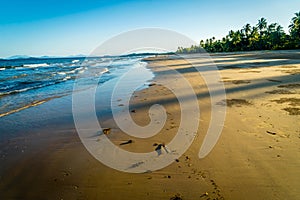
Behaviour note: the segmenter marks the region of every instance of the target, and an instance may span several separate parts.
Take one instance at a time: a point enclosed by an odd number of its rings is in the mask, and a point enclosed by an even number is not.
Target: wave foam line
[[[12,110],[5,113],[1,113],[0,116],[1,117],[2,117],[18,112],[26,109],[32,107],[40,105],[49,101],[52,99],[59,98],[63,96],[66,96],[64,95],[60,95],[62,96],[58,96],[44,99],[45,100],[36,101],[32,102],[32,103],[17,109]]]

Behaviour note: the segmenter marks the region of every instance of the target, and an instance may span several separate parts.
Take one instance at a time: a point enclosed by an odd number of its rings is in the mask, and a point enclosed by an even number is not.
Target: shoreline
[[[21,111],[26,115],[39,114],[44,109],[50,109],[49,104],[61,105],[55,110],[50,112],[46,119],[42,118],[38,122],[28,121],[36,124],[36,128],[30,128],[35,125],[25,124],[10,129],[8,139],[2,139],[0,145],[0,157],[1,161],[0,172],[0,198],[7,199],[14,199],[18,198],[27,199],[41,198],[50,199],[94,199],[98,198],[117,199],[169,199],[178,195],[185,199],[255,199],[267,199],[271,198],[284,199],[296,199],[300,197],[298,180],[300,161],[299,143],[300,131],[297,125],[299,121],[299,115],[290,114],[285,108],[299,108],[299,104],[294,99],[299,99],[300,62],[297,54],[291,54],[285,59],[276,59],[276,53],[271,56],[262,54],[257,58],[255,54],[239,57],[239,55],[213,56],[213,60],[219,68],[227,93],[227,116],[222,134],[218,142],[210,154],[202,160],[198,158],[199,149],[207,130],[211,115],[209,94],[204,82],[190,67],[186,61],[167,58],[149,61],[147,67],[156,75],[147,88],[134,93],[130,103],[131,116],[138,125],[145,125],[149,122],[148,109],[154,102],[164,105],[168,113],[168,120],[160,133],[146,140],[131,137],[119,130],[112,118],[107,118],[100,125],[111,128],[111,132],[108,136],[112,142],[125,150],[136,152],[146,152],[156,150],[154,144],[168,143],[175,135],[179,125],[181,116],[178,103],[171,91],[157,83],[158,79],[165,79],[176,82],[164,66],[179,70],[190,82],[197,96],[201,111],[198,134],[189,149],[176,161],[167,167],[157,171],[141,174],[132,174],[120,172],[103,165],[89,154],[82,144],[76,132],[71,114],[70,97],[64,97]],[[204,62],[195,55],[188,55],[184,58],[200,67]],[[10,116],[21,122],[21,112]],[[131,144],[119,145],[129,140],[133,140]],[[59,117],[55,115],[57,111],[61,112]],[[99,113],[101,107],[95,107]],[[7,124],[1,130],[11,125]]]

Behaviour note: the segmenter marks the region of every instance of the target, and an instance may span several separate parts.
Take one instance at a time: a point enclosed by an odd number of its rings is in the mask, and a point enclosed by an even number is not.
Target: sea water
[[[146,65],[141,60],[146,56],[116,56],[112,57],[99,57],[77,58],[32,58],[24,59],[0,60],[0,118],[46,102],[54,98],[58,98],[64,96],[69,95],[73,92],[78,92],[74,90],[74,83],[79,80],[88,88],[94,85],[96,80],[99,87],[105,83],[114,82],[132,68],[137,66],[145,67]],[[153,75],[136,73],[134,77],[147,81],[153,77]]]

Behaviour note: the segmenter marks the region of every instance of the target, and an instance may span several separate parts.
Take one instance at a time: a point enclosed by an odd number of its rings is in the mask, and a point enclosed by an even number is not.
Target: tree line
[[[204,40],[206,41],[201,40],[199,45],[193,45],[188,48],[178,47],[177,53],[196,53],[203,52],[203,48],[208,52],[226,52],[241,51],[264,50],[270,50],[293,49],[300,49],[300,11],[292,18],[289,28],[289,34],[285,33],[282,26],[277,23],[268,24],[266,19],[264,18],[259,19],[257,25],[251,26],[248,22],[242,29],[235,31],[231,30],[228,34],[220,40],[218,40],[214,37]]]

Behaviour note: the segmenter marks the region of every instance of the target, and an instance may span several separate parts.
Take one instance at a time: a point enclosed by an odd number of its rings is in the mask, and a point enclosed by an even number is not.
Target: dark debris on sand
[[[291,88],[295,89],[296,88],[300,88],[300,84],[296,83],[298,84],[290,84],[280,85],[277,87],[282,88]]]
[[[241,107],[243,105],[248,106],[253,104],[251,103],[247,100],[243,99],[227,99],[226,101],[226,105],[230,107],[234,106]],[[224,101],[218,103],[218,105],[224,105],[225,107],[225,100],[222,100]]]
[[[287,107],[287,108],[282,109],[286,111],[290,114],[288,115],[300,115],[300,108],[291,107]]]
[[[101,131],[106,135],[107,135],[111,132],[111,128],[105,128]]]
[[[170,200],[183,200],[180,194],[176,194],[175,196],[170,198]]]
[[[239,84],[248,84],[252,82],[249,80],[224,80],[226,81],[223,80],[224,84],[225,83],[229,82],[227,83]]]
[[[130,139],[130,140],[120,143],[120,145],[124,145],[133,143],[133,140]]]
[[[275,102],[279,104],[286,103],[287,103],[291,106],[300,106],[300,99],[298,98],[281,98],[278,100],[272,100],[270,101]]]
[[[265,132],[272,135],[276,135],[276,132],[268,131]]]
[[[283,89],[279,89],[277,90],[267,91],[264,93],[273,94],[294,94],[296,93],[288,90]]]

